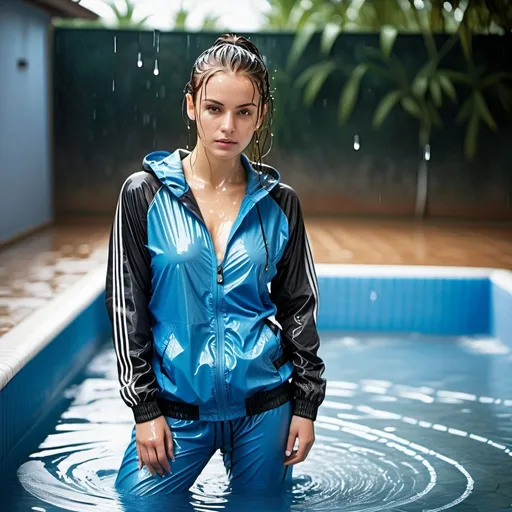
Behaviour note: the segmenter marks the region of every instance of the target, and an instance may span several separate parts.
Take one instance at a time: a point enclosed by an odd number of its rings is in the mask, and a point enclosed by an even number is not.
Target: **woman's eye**
[[[219,108],[214,106],[209,106],[208,109],[209,111],[214,112],[219,112]]]
[[[252,113],[249,110],[245,109],[244,109],[240,111],[240,114],[245,115],[249,115]]]

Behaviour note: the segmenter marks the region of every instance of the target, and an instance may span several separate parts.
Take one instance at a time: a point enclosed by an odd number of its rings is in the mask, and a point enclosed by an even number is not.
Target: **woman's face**
[[[261,126],[266,109],[258,120],[258,107],[260,99],[260,95],[256,87],[247,75],[219,72],[211,77],[206,86],[203,85],[196,95],[196,104],[194,109],[192,96],[187,93],[187,113],[190,119],[196,121],[198,133],[201,143],[211,155],[221,159],[232,158],[242,153],[249,144],[255,131]]]

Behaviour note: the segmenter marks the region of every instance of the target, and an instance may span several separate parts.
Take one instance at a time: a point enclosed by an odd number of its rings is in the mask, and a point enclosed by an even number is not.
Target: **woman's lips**
[[[215,140],[216,145],[220,147],[221,148],[226,149],[231,148],[237,144],[236,142],[232,141],[217,140],[216,142]]]

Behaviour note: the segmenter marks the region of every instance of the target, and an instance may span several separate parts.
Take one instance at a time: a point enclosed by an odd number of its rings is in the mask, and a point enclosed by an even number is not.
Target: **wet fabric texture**
[[[144,170],[129,177],[122,187],[110,238],[106,293],[106,304],[110,316],[123,401],[132,409],[136,423],[148,421],[162,415],[160,403],[164,400],[172,403],[173,410],[184,403],[183,410],[174,418],[211,421],[228,420],[248,416],[246,400],[257,394],[279,388],[291,379],[293,414],[314,420],[325,393],[324,363],[318,355],[319,337],[317,330],[318,286],[313,260],[297,194],[289,187],[281,183],[278,171],[267,166],[257,167],[241,154],[247,180],[246,192],[228,238],[225,252],[219,265],[212,239],[195,197],[184,176],[182,161],[188,153],[178,149],[172,154],[162,151],[152,153],[144,159]]]
[[[292,413],[291,402],[259,415],[220,422],[166,419],[172,433],[175,462],[169,461],[171,472],[162,477],[156,473],[153,477],[145,466],[139,471],[134,428],[131,441],[124,455],[115,485],[118,492],[133,495],[145,495],[168,494],[187,491],[193,484],[211,458],[218,449],[222,451],[224,464],[233,490],[263,489],[267,492],[271,490],[277,491],[291,481],[293,466],[284,466],[286,445]]]

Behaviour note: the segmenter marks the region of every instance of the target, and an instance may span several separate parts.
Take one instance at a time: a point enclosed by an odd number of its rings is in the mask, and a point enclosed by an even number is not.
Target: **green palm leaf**
[[[355,106],[359,92],[360,84],[363,77],[368,70],[368,66],[365,64],[359,64],[353,71],[342,90],[339,105],[339,117],[342,123],[347,121],[351,114]]]
[[[395,90],[388,93],[381,101],[375,112],[373,120],[373,126],[376,128],[380,127],[384,121],[395,105],[399,102],[403,95],[403,92],[400,90]]]

